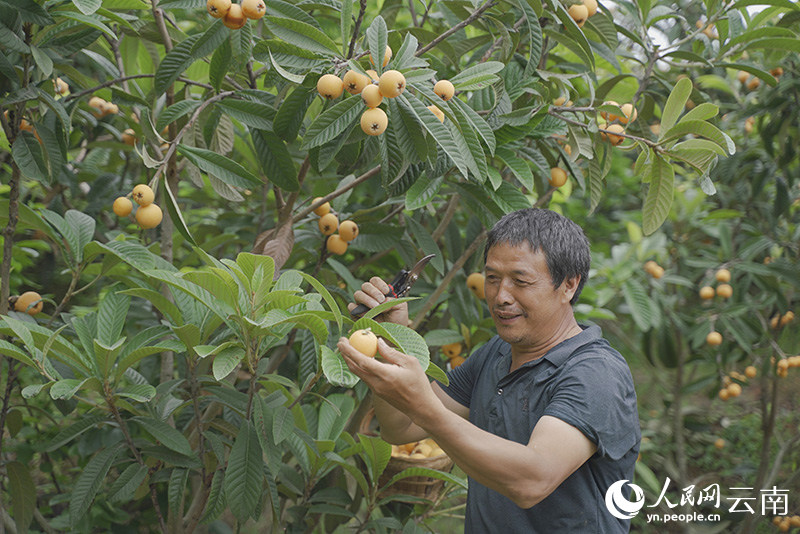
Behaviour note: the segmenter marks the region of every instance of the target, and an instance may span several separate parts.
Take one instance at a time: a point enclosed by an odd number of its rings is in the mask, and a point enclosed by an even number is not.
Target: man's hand
[[[411,420],[416,420],[419,415],[438,407],[445,408],[434,392],[428,379],[418,360],[391,347],[381,338],[378,342],[378,350],[384,362],[366,356],[351,346],[347,338],[341,337],[337,345],[350,370],[365,382],[376,395],[382,398],[399,411],[409,416]]]
[[[387,300],[392,300],[394,297],[386,297],[386,294],[391,292],[391,286],[379,277],[372,277],[369,282],[362,283],[362,289],[355,292],[354,296],[356,303],[352,303],[348,304],[348,309],[352,311],[358,304],[363,304],[371,309]],[[375,317],[376,321],[382,322],[384,321],[407,326],[409,322],[408,308],[407,303],[404,302],[389,309]]]

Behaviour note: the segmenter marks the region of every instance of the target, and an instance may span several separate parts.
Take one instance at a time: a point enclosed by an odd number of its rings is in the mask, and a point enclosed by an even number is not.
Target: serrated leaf
[[[17,461],[10,461],[5,466],[6,475],[8,480],[7,490],[11,497],[11,502],[13,513],[14,523],[19,532],[26,532],[33,518],[34,512],[37,507],[37,494],[35,486],[27,465]]]
[[[315,53],[322,54],[326,56],[337,56],[339,53],[339,48],[332,39],[323,32],[315,27],[302,21],[282,17],[270,16],[264,16],[263,20],[270,32],[280,39],[288,43]]]
[[[221,380],[229,375],[237,366],[241,361],[245,354],[244,350],[240,347],[230,347],[225,349],[215,356],[213,364],[213,374],[216,380]]]
[[[653,163],[650,167],[650,184],[643,208],[643,224],[642,228],[645,235],[649,235],[656,231],[667,218],[674,197],[674,171],[671,165],[661,155],[656,155]]]
[[[236,162],[224,156],[215,153],[209,150],[202,149],[179,144],[178,151],[203,171],[212,174],[224,182],[235,187],[247,188],[261,186],[261,181],[256,176]]]
[[[96,453],[81,471],[72,489],[72,493],[69,505],[69,515],[70,523],[73,528],[88,510],[111,466],[124,445],[119,443]]]
[[[246,100],[239,100],[227,99],[216,103],[217,107],[223,110],[226,114],[244,124],[253,128],[268,130],[272,130],[273,126],[272,123],[275,113],[274,109],[262,103]]]
[[[353,387],[360,379],[349,370],[342,356],[338,353],[325,346],[321,346],[321,362],[322,370],[327,380],[332,384],[343,387]]]
[[[716,143],[730,154],[734,154],[736,149],[735,144],[732,139],[728,135],[709,123],[701,120],[683,120],[663,133],[659,140],[659,144],[665,144],[688,135],[692,135],[704,137]]]
[[[224,479],[224,471],[218,470],[214,473],[204,513],[201,519],[201,523],[204,524],[214,521],[224,511],[225,505],[225,497],[223,489]]]
[[[646,331],[650,330],[653,320],[653,316],[650,304],[650,299],[645,290],[637,281],[628,278],[623,284],[623,294],[633,319],[637,326],[642,331]]]
[[[253,514],[261,497],[264,475],[262,456],[262,451],[255,431],[249,421],[244,421],[234,442],[229,458],[224,480],[225,495],[231,511],[236,518],[243,522]]]
[[[145,465],[135,463],[128,466],[119,476],[110,487],[108,491],[109,501],[119,503],[127,503],[133,499],[136,491],[147,476],[149,468]]]
[[[363,112],[363,103],[360,98],[355,97],[347,98],[331,107],[317,117],[315,121],[310,125],[306,131],[303,143],[304,148],[310,149],[324,144],[336,138],[352,125]]]
[[[51,452],[69,443],[74,439],[105,420],[105,416],[94,414],[92,415],[84,415],[82,418],[61,431],[47,443],[44,449],[45,452]]]
[[[692,82],[688,77],[678,80],[670,94],[662,112],[661,126],[662,132],[666,132],[672,128],[676,123],[680,115],[683,111],[686,103],[692,91],[693,86]]]
[[[41,147],[33,135],[27,132],[21,132],[15,140],[12,146],[12,155],[23,176],[38,181],[45,182],[49,182],[49,172],[43,157]]]
[[[191,456],[194,454],[190,445],[187,439],[182,433],[165,422],[152,417],[138,416],[130,419],[138,424],[149,434],[156,440],[169,449],[185,456]]]
[[[251,132],[254,147],[261,163],[262,170],[267,179],[285,191],[297,191],[299,187],[298,177],[292,157],[285,143],[271,130],[255,130]]]
[[[164,110],[159,116],[156,123],[155,128],[157,132],[160,132],[171,123],[176,121],[181,118],[192,113],[199,107],[202,102],[198,100],[187,99],[176,103]]]
[[[370,62],[379,74],[383,71],[383,59],[385,54],[387,43],[387,28],[386,23],[382,16],[378,14],[367,29],[365,41],[369,45],[370,58]],[[381,62],[378,66],[376,62]]]

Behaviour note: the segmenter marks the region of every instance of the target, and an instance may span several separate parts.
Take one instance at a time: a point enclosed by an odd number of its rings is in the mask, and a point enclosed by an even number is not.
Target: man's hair
[[[535,208],[527,208],[510,213],[501,218],[489,232],[484,252],[484,264],[492,246],[506,243],[516,247],[527,242],[533,252],[540,251],[544,254],[554,288],[557,289],[565,279],[580,277],[578,287],[570,302],[571,306],[576,303],[588,276],[591,261],[589,243],[581,227],[571,220],[551,210]]]

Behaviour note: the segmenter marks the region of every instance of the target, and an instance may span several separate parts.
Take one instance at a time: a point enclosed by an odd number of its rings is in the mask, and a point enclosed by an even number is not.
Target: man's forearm
[[[398,410],[383,399],[377,395],[373,395],[373,404],[376,416],[380,424],[381,433],[381,437],[386,441],[393,444],[401,444],[420,440],[426,437],[425,432],[414,423],[408,415]]]

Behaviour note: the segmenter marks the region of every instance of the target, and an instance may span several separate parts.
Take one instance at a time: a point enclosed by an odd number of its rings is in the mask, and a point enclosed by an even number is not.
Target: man
[[[375,411],[385,440],[398,445],[431,436],[469,477],[465,532],[470,533],[627,533],[630,521],[615,518],[605,507],[605,494],[615,481],[631,480],[641,438],[633,382],[626,360],[602,338],[599,327],[578,325],[571,310],[588,276],[590,262],[589,245],[579,225],[550,210],[524,209],[504,216],[489,232],[485,249],[485,297],[499,334],[467,358],[466,362],[448,374],[450,385],[429,382],[416,358],[403,354],[379,340],[380,361],[363,356],[342,337],[338,346],[350,369],[369,385],[374,394]],[[354,295],[357,301],[371,307],[384,301],[389,285],[375,277]],[[384,319],[406,325],[407,307],[401,304],[386,312]]]

